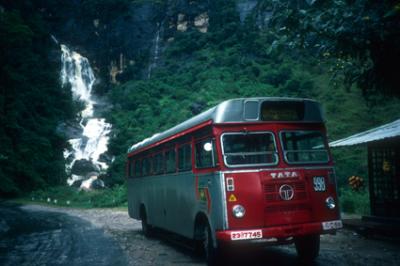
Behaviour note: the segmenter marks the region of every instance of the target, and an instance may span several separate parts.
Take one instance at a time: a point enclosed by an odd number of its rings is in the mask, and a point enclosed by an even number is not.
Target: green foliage
[[[148,67],[149,55],[142,54],[134,58],[135,63],[117,78],[123,83],[111,89],[99,87],[101,93],[107,92],[113,107],[106,117],[113,125],[113,136],[108,150],[117,157],[109,170],[111,183],[123,184],[127,149],[133,144],[156,133],[167,129],[224,100],[237,97],[274,96],[309,97],[321,102],[326,113],[329,140],[335,140],[372,127],[392,121],[400,116],[399,99],[384,96],[371,90],[377,88],[399,95],[391,87],[397,83],[399,56],[398,18],[400,9],[398,3],[389,1],[291,1],[262,0],[242,23],[234,1],[215,0],[209,2],[209,26],[207,34],[190,27],[187,32],[176,32],[173,41],[162,40],[164,45],[159,65],[153,69],[151,79],[143,79],[138,73]],[[66,140],[55,132],[57,124],[70,117],[79,106],[73,106],[68,88],[60,89],[57,79],[59,67],[48,61],[46,52],[50,47],[47,28],[37,11],[32,9],[31,1],[4,1],[5,12],[0,13],[0,122],[2,126],[0,130],[0,194],[15,194],[22,190],[29,190],[59,184],[64,178],[62,151]],[[366,151],[364,147],[333,149],[339,185],[342,189],[343,209],[350,212],[359,210],[367,197],[365,193],[355,194],[347,189],[347,178],[353,174],[366,178]],[[37,194],[36,198],[55,197],[70,198],[83,206],[111,206],[124,204],[124,187],[118,186],[109,191],[84,193],[70,188],[58,188]],[[147,0],[85,0],[81,12],[88,20],[98,19],[105,23],[124,16],[131,3],[141,4]],[[43,6],[69,5],[64,1],[40,0]],[[168,1],[148,0],[161,6]]]
[[[340,193],[339,197],[340,201],[340,207],[342,212],[349,213],[354,213],[362,215],[368,215],[370,212],[370,208],[369,193],[365,190],[356,191],[352,191],[352,190],[347,188],[345,189],[340,189]]]
[[[344,147],[342,148],[336,148],[332,150],[332,154],[335,160],[336,166],[335,171],[336,169],[337,180],[339,187],[349,188],[348,181],[349,176],[358,176],[368,179],[368,175],[367,170],[368,169],[367,162],[367,151],[366,147]]]
[[[127,206],[127,193],[126,184],[121,185],[117,185],[109,189],[88,191],[79,190],[73,187],[62,186],[48,187],[42,190],[37,190],[30,193],[28,198],[23,199],[26,201],[43,203],[55,206],[61,206],[87,208],[94,208],[117,207]]]
[[[116,87],[109,92],[109,97],[114,106],[107,119],[113,123],[115,135],[111,142],[110,148],[117,157],[109,172],[115,182],[122,182],[127,149],[133,144],[164,130],[224,100],[237,97],[274,96],[306,97],[318,100],[325,110],[330,141],[335,140],[378,125],[392,121],[400,116],[399,99],[386,97],[369,91],[367,99],[356,86],[346,87],[342,81],[346,77],[341,67],[349,62],[341,55],[340,59],[323,53],[329,52],[333,53],[334,44],[324,50],[313,46],[305,46],[301,50],[288,31],[276,32],[272,28],[260,29],[257,25],[258,12],[268,9],[260,3],[257,9],[241,24],[233,1],[212,1],[210,11],[210,27],[208,32],[204,34],[190,29],[186,32],[178,33],[162,54],[163,64],[154,69],[151,79],[143,80],[138,77]],[[367,178],[366,155],[365,147],[338,149],[333,150],[336,166],[339,187],[347,188],[347,178],[353,174]],[[282,27],[294,13],[286,14],[287,8],[276,9],[279,14]],[[297,27],[299,13],[292,22],[291,28]],[[357,210],[348,206],[356,204],[344,202],[346,210]],[[280,6],[288,2],[272,1]],[[278,26],[277,16],[271,25]],[[281,45],[285,35],[285,44]],[[298,6],[290,6],[290,10]],[[345,190],[345,195],[351,194]],[[271,1],[262,1],[264,4]]]
[[[130,0],[82,0],[82,8],[81,12],[83,17],[84,16],[90,19],[100,19],[103,21],[108,22],[120,16],[123,16],[129,9]]]
[[[259,15],[266,11],[269,15],[266,30],[277,38],[271,43],[271,50],[280,47],[292,50],[296,47],[302,50],[306,49],[311,53],[323,58],[333,58],[337,60],[336,72],[342,74],[346,86],[351,86],[355,81],[365,92],[378,91],[400,96],[397,88],[399,81],[396,71],[399,67],[400,57],[400,43],[398,22],[400,18],[400,3],[396,1],[359,0],[355,1],[344,0],[328,1],[285,1],[266,0],[258,2]]]
[[[45,26],[39,15],[34,12],[29,14],[21,13],[13,8],[13,4],[20,9],[30,9],[30,1],[21,2],[17,1],[8,6],[6,10],[0,13],[0,96],[0,140],[1,144],[0,157],[0,196],[10,196],[22,192],[42,187],[47,184],[58,184],[65,179],[64,162],[62,151],[66,144],[63,136],[56,133],[56,127],[62,121],[71,117],[73,109],[70,91],[60,88],[58,78],[58,64],[50,62],[47,54],[52,44]]]
[[[102,207],[112,207],[127,206],[127,189],[125,184],[121,185],[117,185],[109,189],[103,191],[99,193],[94,193],[91,197],[92,206],[97,208]]]

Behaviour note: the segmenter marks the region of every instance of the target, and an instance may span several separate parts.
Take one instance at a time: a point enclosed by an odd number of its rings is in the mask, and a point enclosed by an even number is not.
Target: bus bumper
[[[318,222],[299,224],[291,225],[277,226],[265,228],[257,228],[250,230],[225,230],[216,232],[216,238],[218,242],[239,242],[249,240],[256,242],[270,242],[272,245],[274,242],[278,243],[282,242],[291,241],[293,237],[305,235],[315,234],[319,234],[334,233],[338,229],[343,227],[341,220],[335,220],[333,221]]]

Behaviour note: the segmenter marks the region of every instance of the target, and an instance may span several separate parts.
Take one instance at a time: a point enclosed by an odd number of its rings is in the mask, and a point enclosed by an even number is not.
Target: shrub
[[[65,186],[52,187],[42,190],[31,192],[29,200],[34,202],[38,202],[60,206],[67,206],[84,208],[117,207],[127,206],[127,190],[125,184],[121,185],[117,185],[109,189],[89,191],[78,190],[77,188]]]
[[[340,206],[342,212],[356,214],[365,215],[370,213],[370,206],[369,195],[368,191],[364,189],[365,190],[354,191],[350,189],[346,188],[342,188],[341,190],[340,188],[340,194],[339,198]]]

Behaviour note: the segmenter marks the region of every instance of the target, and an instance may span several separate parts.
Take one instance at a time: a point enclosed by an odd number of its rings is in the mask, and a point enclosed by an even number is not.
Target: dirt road
[[[171,242],[163,237],[148,239],[141,234],[140,222],[129,218],[126,212],[107,209],[98,209],[84,210],[46,207],[35,205],[23,206],[0,206],[0,265],[85,265],[89,262],[93,265],[138,265],[142,266],[157,265],[206,265],[201,259],[195,256],[190,250]],[[400,244],[384,240],[367,239],[349,230],[342,230],[335,235],[326,235],[321,237],[321,251],[315,265],[357,265],[368,266],[400,265]],[[299,265],[293,244],[292,246],[273,247],[254,250],[235,258],[236,265]]]

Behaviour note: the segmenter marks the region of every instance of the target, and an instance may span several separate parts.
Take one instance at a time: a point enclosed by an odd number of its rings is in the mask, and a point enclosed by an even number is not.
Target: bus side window
[[[163,153],[157,153],[153,158],[153,168],[154,174],[163,174],[164,172],[163,157]]]
[[[189,144],[184,144],[178,148],[178,170],[181,171],[186,171],[191,170],[192,167],[191,162],[191,145]]]
[[[176,171],[176,158],[175,149],[170,149],[172,150],[168,150],[165,154],[166,166],[166,172],[168,173],[172,173]]]
[[[136,161],[135,159],[135,163],[134,176],[136,177],[140,177],[141,175],[141,166],[140,161],[138,158]]]
[[[151,166],[150,157],[146,157],[148,158],[144,158],[142,162],[142,175],[144,176],[146,176],[150,175],[151,170]]]
[[[129,168],[128,177],[131,178],[136,177],[136,175],[134,173],[135,167],[134,169],[135,165],[135,161],[132,159],[130,160],[129,161]]]
[[[213,167],[217,165],[217,158],[215,150],[215,141],[211,139],[207,139],[196,143],[195,146],[196,168],[206,168]]]

